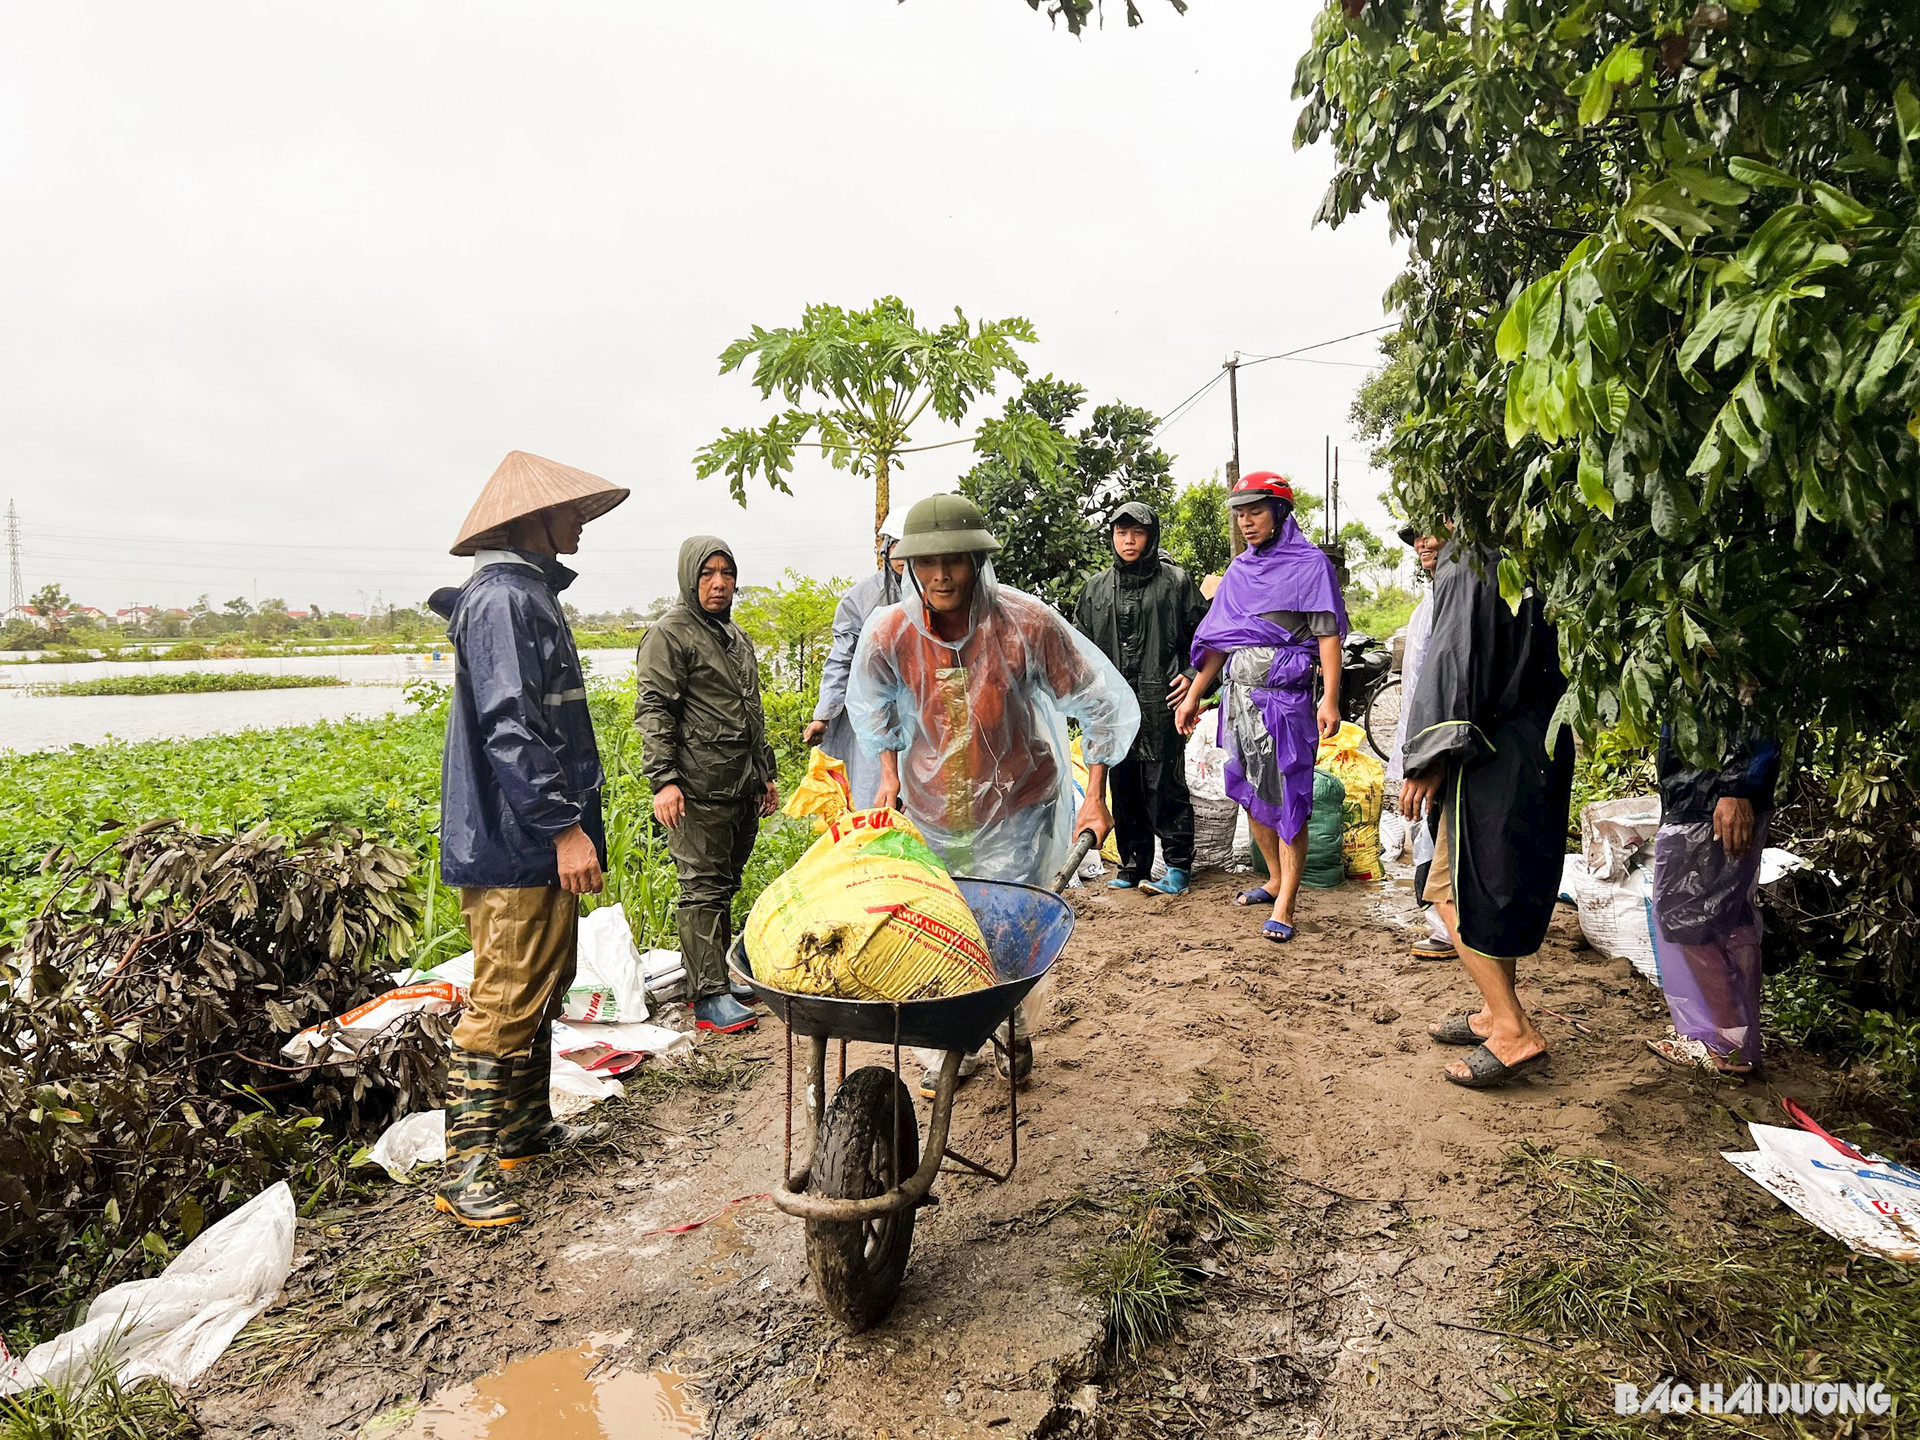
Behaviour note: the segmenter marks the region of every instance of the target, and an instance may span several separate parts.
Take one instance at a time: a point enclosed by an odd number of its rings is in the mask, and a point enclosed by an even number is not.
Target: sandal
[[[1724,1058],[1716,1055],[1700,1042],[1682,1040],[1674,1035],[1659,1039],[1649,1039],[1644,1042],[1648,1050],[1669,1067],[1687,1073],[1702,1073],[1718,1081],[1732,1085],[1742,1085],[1756,1074],[1756,1067],[1743,1064],[1730,1068],[1721,1063]]]
[[[1255,887],[1240,892],[1233,897],[1232,903],[1237,906],[1248,907],[1255,905],[1272,905],[1276,898],[1263,887]]]
[[[1485,1038],[1471,1028],[1471,1013],[1461,1013],[1445,1017],[1428,1031],[1431,1040],[1445,1045],[1478,1047],[1484,1043]]]
[[[1444,1069],[1442,1073],[1448,1081],[1464,1088],[1477,1089],[1494,1088],[1505,1084],[1532,1070],[1545,1066],[1549,1058],[1548,1053],[1544,1051],[1510,1065],[1502,1061],[1484,1043],[1467,1055],[1464,1062],[1470,1073],[1463,1079]]]
[[[1269,919],[1263,923],[1262,931],[1263,937],[1274,943],[1286,943],[1292,939],[1294,934],[1294,927],[1289,923],[1273,919]]]

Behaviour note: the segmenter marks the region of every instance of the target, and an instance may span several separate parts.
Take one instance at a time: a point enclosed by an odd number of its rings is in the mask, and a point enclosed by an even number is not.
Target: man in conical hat
[[[581,663],[558,595],[576,576],[557,557],[577,551],[584,524],[622,502],[630,492],[580,470],[516,450],[497,469],[462,526],[451,553],[474,558],[474,572],[464,586],[436,591],[429,605],[446,618],[458,662],[442,766],[441,879],[459,890],[474,952],[474,977],[465,1011],[454,1031],[447,1094],[447,1177],[436,1193],[436,1207],[470,1228],[510,1225],[524,1216],[506,1189],[502,1170],[582,1138],[582,1132],[556,1122],[548,1105],[552,1026],[575,974],[578,896],[602,890],[605,844],[600,794],[604,778],[591,721]]]

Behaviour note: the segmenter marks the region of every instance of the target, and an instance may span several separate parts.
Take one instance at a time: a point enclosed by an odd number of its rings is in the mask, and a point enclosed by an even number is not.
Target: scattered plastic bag
[[[1578,854],[1570,854],[1564,857],[1558,899],[1564,903],[1577,905],[1580,884],[1587,876],[1584,858]]]
[[[603,1100],[624,1095],[624,1085],[620,1080],[590,1071],[562,1056],[555,1056],[550,1079],[549,1101],[552,1112],[557,1118],[564,1118],[582,1111]]]
[[[562,1021],[554,1025],[553,1044],[555,1056],[600,1074],[618,1075],[630,1070],[650,1056],[676,1057],[693,1049],[693,1038],[686,1033],[650,1023],[598,1024],[577,1027]]]
[[[1385,764],[1369,752],[1363,727],[1344,721],[1334,736],[1320,743],[1315,766],[1341,778],[1349,820],[1342,837],[1347,878],[1364,880],[1386,879],[1381,853],[1379,826],[1384,800]]]
[[[592,912],[579,922],[577,976],[566,995],[562,1018],[574,1022],[639,1022],[648,1019],[645,966],[621,906],[608,904]]]
[[[1581,808],[1580,816],[1583,854],[1590,877],[1609,883],[1623,880],[1631,868],[1650,853],[1660,822],[1660,801],[1657,794],[1593,802]]]
[[[1757,1150],[1742,1153],[1722,1152],[1725,1159],[1812,1224],[1856,1252],[1908,1263],[1920,1262],[1920,1171],[1839,1145],[1826,1137],[1806,1131],[1749,1123]]]
[[[297,1210],[288,1184],[281,1180],[196,1236],[158,1277],[114,1285],[94,1300],[82,1325],[36,1347],[0,1372],[0,1394],[16,1394],[43,1384],[59,1387],[77,1385],[107,1366],[124,1386],[151,1377],[187,1389],[218,1359],[241,1329],[273,1302],[291,1270]]]
[[[464,1005],[467,991],[448,980],[436,979],[397,987],[335,1018],[300,1031],[281,1046],[282,1055],[300,1064],[354,1058],[366,1044],[401,1020],[405,1015],[421,1011],[439,1014],[448,1014]]]
[[[813,817],[817,833],[852,808],[850,784],[844,764],[815,746],[810,750],[806,774],[784,807],[784,813],[792,818]]]
[[[1404,820],[1396,811],[1382,811],[1379,820],[1380,851],[1383,862],[1398,862],[1403,859],[1407,848],[1408,828]]]
[[[445,1125],[446,1117],[444,1109],[410,1113],[395,1121],[384,1130],[367,1154],[367,1162],[380,1165],[397,1183],[406,1183],[409,1171],[418,1164],[442,1162],[446,1157]]]

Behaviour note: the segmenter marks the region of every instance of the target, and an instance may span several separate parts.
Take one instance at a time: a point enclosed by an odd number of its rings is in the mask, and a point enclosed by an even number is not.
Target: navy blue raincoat
[[[555,839],[576,825],[583,827],[606,865],[601,797],[604,775],[591,722],[583,670],[558,595],[576,576],[553,558],[515,550],[513,560],[482,565],[463,587],[439,590],[428,602],[447,618],[458,666],[449,718],[442,774],[441,855],[442,881],[453,887],[538,887],[558,884]]]

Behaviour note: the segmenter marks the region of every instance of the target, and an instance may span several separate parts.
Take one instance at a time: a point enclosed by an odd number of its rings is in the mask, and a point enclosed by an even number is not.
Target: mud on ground
[[[432,1213],[420,1187],[303,1224],[288,1292],[204,1382],[197,1406],[212,1436],[649,1437],[701,1433],[718,1436],[1415,1435],[1447,1433],[1495,1407],[1523,1352],[1479,1319],[1499,1264],[1529,1241],[1528,1199],[1502,1161],[1524,1140],[1612,1158],[1659,1186],[1684,1182],[1759,1209],[1715,1152],[1746,1145],[1745,1119],[1782,1123],[1781,1094],[1815,1105],[1827,1088],[1809,1061],[1777,1058],[1767,1081],[1729,1089],[1667,1071],[1640,1043],[1667,1023],[1659,995],[1627,966],[1584,949],[1565,906],[1522,991],[1553,1045],[1554,1073],[1486,1094],[1446,1085],[1427,1022],[1476,1003],[1458,966],[1408,959],[1414,908],[1405,881],[1303,893],[1297,938],[1284,948],[1260,939],[1261,911],[1232,908],[1230,876],[1208,876],[1180,900],[1094,888],[1072,895],[1080,922],[1048,996],[1034,1079],[1020,1098],[1020,1169],[1007,1185],[944,1177],[920,1218],[904,1292],[888,1321],[854,1338],[834,1333],[810,1298],[801,1228],[764,1199],[781,1169],[784,1039],[779,1025],[705,1043],[736,1083],[648,1104],[619,1102],[615,1148],[521,1170],[532,1222],[505,1232],[465,1234]],[[1103,1324],[1069,1275],[1075,1261],[1109,1237],[1112,1217],[1069,1199],[1125,1193],[1152,1170],[1149,1137],[1208,1080],[1226,1086],[1233,1110],[1263,1130],[1287,1176],[1273,1253],[1246,1257],[1228,1248],[1181,1335],[1122,1373],[1104,1366]],[[1005,1155],[1005,1090],[976,1079],[957,1101],[953,1146],[990,1162]],[[590,1369],[644,1389],[556,1398],[545,1378],[516,1391],[530,1356],[569,1385]],[[850,1066],[883,1062],[880,1048],[854,1046]]]

